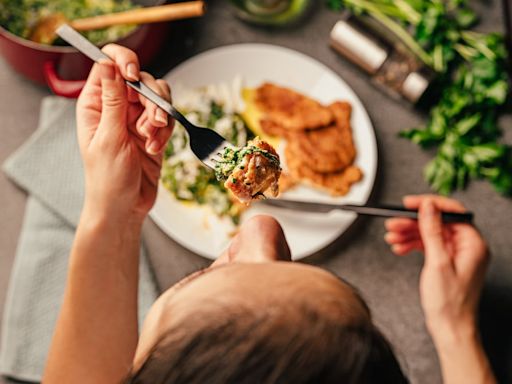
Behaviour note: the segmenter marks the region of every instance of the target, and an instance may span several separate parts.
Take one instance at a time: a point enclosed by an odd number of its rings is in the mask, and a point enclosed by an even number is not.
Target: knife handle
[[[401,206],[383,205],[377,207],[349,205],[344,205],[343,208],[361,214],[366,215],[386,217],[402,217],[417,220],[418,218],[418,210],[408,209]],[[453,212],[441,212],[442,221],[446,223],[472,223],[474,215],[473,213],[468,211],[463,213]]]

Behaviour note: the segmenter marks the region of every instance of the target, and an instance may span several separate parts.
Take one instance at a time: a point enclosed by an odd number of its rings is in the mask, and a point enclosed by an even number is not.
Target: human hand
[[[405,207],[412,209],[419,209],[419,221],[401,218],[388,219],[385,224],[387,231],[385,239],[392,247],[392,251],[398,255],[404,255],[413,250],[423,250],[425,255],[424,265],[420,277],[420,295],[427,325],[434,341],[454,336],[454,332],[472,334],[476,333],[476,313],[489,256],[486,244],[479,233],[472,225],[463,223],[443,224],[441,220],[441,211],[465,212],[464,206],[455,200],[437,196],[420,195],[422,196],[408,196],[403,199]]]
[[[133,80],[142,80],[152,89],[162,97],[170,100],[170,88],[164,80],[155,80],[151,75],[139,71],[139,62],[135,53],[126,48],[110,43],[102,49],[114,62],[106,60],[94,65],[77,103],[77,124],[78,138],[81,154],[84,161],[86,185],[86,196],[84,206],[96,215],[102,214],[119,222],[128,219],[142,220],[154,203],[162,161],[162,151],[172,132],[173,122],[165,112],[124,84],[124,79]]]

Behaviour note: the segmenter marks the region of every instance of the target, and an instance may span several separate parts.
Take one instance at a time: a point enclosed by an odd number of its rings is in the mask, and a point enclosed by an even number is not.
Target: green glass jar
[[[292,24],[300,19],[306,12],[314,0],[230,0],[237,7],[237,15],[244,20],[252,23],[264,25],[272,25],[276,26]]]

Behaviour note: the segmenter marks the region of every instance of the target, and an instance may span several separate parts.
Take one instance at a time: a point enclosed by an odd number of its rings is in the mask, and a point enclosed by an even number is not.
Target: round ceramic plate
[[[362,181],[354,185],[346,196],[334,198],[325,193],[302,185],[282,194],[282,198],[318,202],[365,204],[373,188],[377,165],[377,148],[375,136],[371,122],[362,103],[353,91],[336,73],[312,58],[298,52],[278,46],[258,44],[240,44],[213,49],[193,57],[172,70],[165,78],[171,85],[179,83],[189,88],[197,88],[212,84],[231,83],[236,76],[241,76],[246,87],[256,87],[265,82],[270,82],[296,90],[325,104],[338,100],[345,100],[351,103],[353,109],[351,122],[357,153],[355,164],[361,168],[364,174]],[[219,219],[208,208],[179,202],[160,185],[156,203],[149,215],[163,231],[189,250],[208,258],[215,259],[226,249],[235,229],[229,219]],[[242,222],[257,214],[268,214],[274,216],[282,225],[294,259],[301,259],[318,251],[327,246],[342,234],[356,218],[355,213],[336,211],[327,214],[320,214],[289,210],[266,206],[262,204],[254,204],[243,214]],[[173,94],[173,100],[179,100],[179,94]]]

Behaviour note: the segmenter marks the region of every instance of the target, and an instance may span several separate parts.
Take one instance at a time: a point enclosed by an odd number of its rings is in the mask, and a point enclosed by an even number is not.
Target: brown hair
[[[198,384],[257,383],[274,384],[337,383],[356,384],[385,383],[399,384],[408,382],[402,371],[389,343],[370,320],[346,323],[335,320],[337,316],[327,316],[317,307],[298,300],[285,305],[269,306],[258,311],[242,304],[236,306],[211,302],[195,313],[193,318],[184,318],[177,321],[158,341],[140,369],[132,374],[126,383],[139,384],[143,383],[160,384]]]

